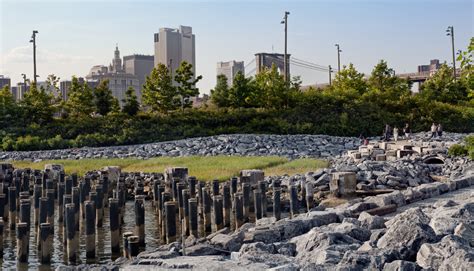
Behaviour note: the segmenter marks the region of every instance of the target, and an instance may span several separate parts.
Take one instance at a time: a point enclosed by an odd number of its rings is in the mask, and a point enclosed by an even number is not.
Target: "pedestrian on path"
[[[438,127],[437,126],[435,123],[432,123],[431,130],[431,135],[430,139],[432,138],[436,138],[437,132]]]

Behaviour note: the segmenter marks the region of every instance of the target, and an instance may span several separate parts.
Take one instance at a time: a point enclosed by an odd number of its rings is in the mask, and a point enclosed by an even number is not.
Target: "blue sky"
[[[115,1],[106,0],[100,1],[40,1],[0,0],[0,73],[12,78],[15,83],[21,80],[21,73],[32,76],[32,46],[29,41],[33,28],[39,31],[37,39],[39,80],[44,80],[48,74],[54,73],[64,79],[69,79],[72,75],[85,76],[93,65],[111,63],[114,47],[117,42],[122,55],[137,54],[154,54],[153,34],[163,27],[192,26],[196,37],[196,71],[205,78],[199,84],[202,93],[207,93],[215,84],[216,62],[234,60],[249,62],[256,52],[283,52],[284,32],[280,23],[285,10],[290,11],[288,23],[288,52],[298,58],[322,65],[337,67],[337,56],[334,44],[339,43],[342,49],[341,64],[353,63],[360,72],[368,73],[380,59],[384,59],[398,72],[415,72],[418,65],[427,63],[435,58],[452,63],[450,39],[445,34],[446,26],[453,25],[455,29],[456,49],[465,49],[473,32],[474,24],[473,19],[474,9],[472,0],[452,0],[448,1],[432,0],[384,0],[320,1],[286,0],[234,1],[230,0],[210,1],[133,1],[129,0]],[[328,81],[328,74],[292,67],[292,75],[301,75],[304,84],[324,83]]]

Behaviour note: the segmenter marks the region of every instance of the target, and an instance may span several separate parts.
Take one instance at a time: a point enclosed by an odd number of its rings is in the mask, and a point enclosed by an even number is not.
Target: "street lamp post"
[[[456,82],[456,64],[455,53],[454,36],[454,28],[453,26],[449,26],[446,31],[448,33],[445,35],[450,36],[451,36],[452,49],[453,67],[453,73],[454,79]]]
[[[340,54],[342,51],[341,49],[340,51],[340,46],[339,44],[335,44],[335,45],[337,49],[338,66],[338,72],[340,72]]]
[[[36,86],[37,80],[36,63],[36,35],[38,32],[37,30],[33,30],[33,33],[30,42],[34,43],[33,44],[33,66],[34,70],[33,77],[34,77],[33,79]]]
[[[332,69],[331,65],[328,66],[329,70],[329,85],[330,87],[332,83],[331,72],[332,74]]]
[[[287,46],[287,23],[288,15],[291,13],[287,11],[285,11],[285,14],[283,19],[280,23],[285,25],[284,29],[285,33],[284,50],[284,78],[285,82],[288,82],[288,67]]]

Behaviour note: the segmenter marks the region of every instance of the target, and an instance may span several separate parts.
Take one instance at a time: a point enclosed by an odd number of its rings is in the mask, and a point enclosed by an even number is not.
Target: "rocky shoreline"
[[[0,160],[25,160],[34,161],[62,159],[109,158],[134,158],[145,159],[156,157],[167,156],[171,157],[196,155],[203,156],[226,155],[257,156],[282,156],[292,158],[310,157],[315,158],[328,158],[343,154],[344,152],[358,148],[361,143],[360,139],[353,137],[341,137],[322,135],[282,135],[232,134],[230,135],[221,135],[208,137],[192,138],[180,140],[136,145],[101,147],[93,148],[89,147],[69,149],[37,151],[24,151],[0,152]],[[428,141],[429,133],[418,133],[411,136],[413,142],[434,142],[441,146],[449,145],[461,141],[467,134],[445,133],[442,138],[436,138]]]

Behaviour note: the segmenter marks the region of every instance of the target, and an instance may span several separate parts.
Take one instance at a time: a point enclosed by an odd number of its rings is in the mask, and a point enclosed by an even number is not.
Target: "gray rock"
[[[421,269],[417,266],[417,264],[412,262],[400,260],[396,260],[389,263],[386,263],[383,268],[383,271],[417,271]]]
[[[365,227],[370,230],[374,229],[378,229],[385,228],[385,224],[386,220],[382,217],[380,217],[376,215],[373,216],[366,212],[362,212],[359,216],[358,220],[361,222],[361,226]]]
[[[418,265],[424,268],[429,268],[435,270],[474,270],[474,251],[467,241],[455,235],[446,235],[440,242],[432,244],[423,244],[419,250],[416,257],[416,261]]]

